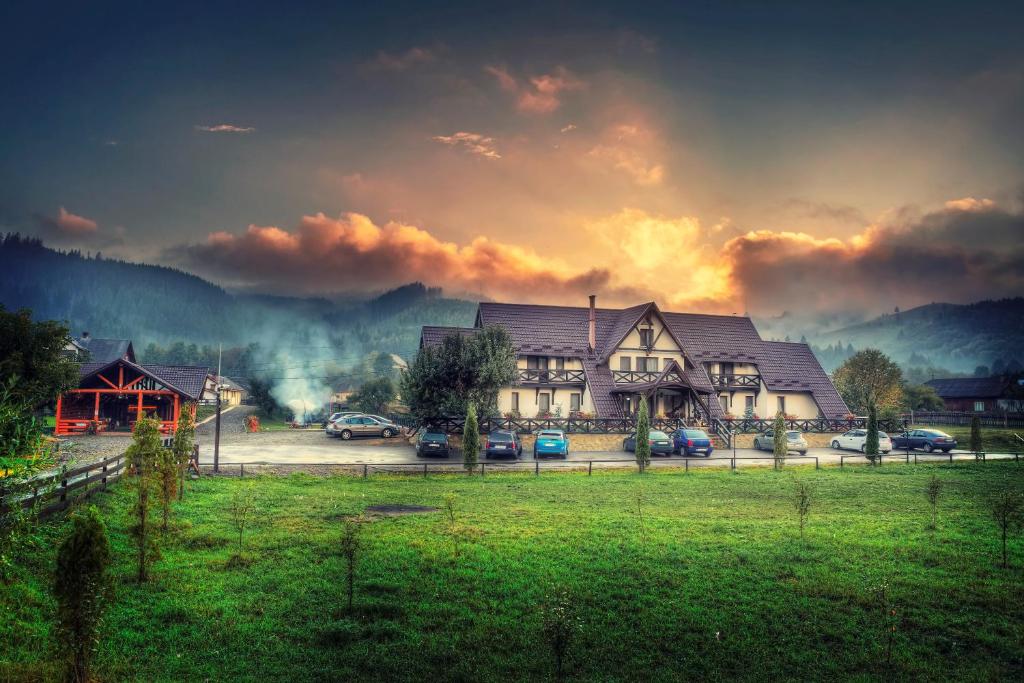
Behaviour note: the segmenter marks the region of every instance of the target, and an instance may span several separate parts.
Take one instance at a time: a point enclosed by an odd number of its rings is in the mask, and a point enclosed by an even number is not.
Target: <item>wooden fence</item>
[[[1024,415],[1017,413],[978,413],[946,411],[916,411],[903,416],[909,423],[921,425],[946,426],[970,426],[974,417],[978,417],[981,426],[986,427],[1017,428],[1024,428]]]
[[[110,457],[104,460],[58,472],[41,475],[23,482],[0,481],[0,516],[13,510],[35,508],[41,518],[68,508],[73,502],[85,499],[98,491],[106,490],[111,483],[122,475],[125,467],[125,458],[123,454]]]

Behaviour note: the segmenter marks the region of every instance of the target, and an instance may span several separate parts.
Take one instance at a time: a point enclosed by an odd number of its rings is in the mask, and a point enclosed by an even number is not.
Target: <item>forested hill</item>
[[[880,349],[902,363],[913,366],[936,366],[969,373],[979,366],[997,373],[1008,366],[1017,366],[1024,361],[1024,298],[1014,298],[963,305],[936,303],[881,316],[870,321],[817,335],[812,341],[821,346],[834,344],[861,349],[870,347]]]
[[[339,361],[355,361],[371,350],[398,354],[407,358],[414,354],[422,324],[472,325],[476,303],[443,298],[440,291],[414,282],[371,300],[339,303],[324,299],[236,295],[194,275],[166,267],[125,262],[47,248],[40,241],[9,234],[0,241],[0,303],[9,309],[30,308],[37,319],[67,320],[74,335],[86,330],[96,337],[132,338],[138,350],[152,342],[165,345],[180,341],[202,345],[246,346],[252,343],[272,345],[288,338],[304,340],[308,345],[328,345],[339,350]]]

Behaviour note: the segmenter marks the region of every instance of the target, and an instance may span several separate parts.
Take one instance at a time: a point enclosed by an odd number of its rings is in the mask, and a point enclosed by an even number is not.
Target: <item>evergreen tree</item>
[[[58,605],[57,613],[59,629],[62,636],[58,641],[68,657],[65,680],[74,683],[87,683],[90,679],[90,665],[98,635],[99,624],[109,596],[110,579],[108,572],[111,561],[111,551],[104,524],[96,508],[90,506],[71,515],[71,531],[62,543],[58,551],[53,591]]]
[[[877,410],[874,404],[870,404],[868,410],[867,432],[864,450],[865,454],[873,463],[877,457],[879,452],[879,442]]]
[[[970,442],[970,447],[971,451],[978,453],[983,450],[983,443],[980,419],[977,415],[973,416],[971,421]]]
[[[641,396],[637,414],[636,429],[635,456],[641,473],[644,472],[650,463],[651,456],[650,437],[650,426],[649,413],[647,401],[645,396]]]
[[[176,427],[172,448],[174,459],[179,475],[178,500],[183,499],[185,477],[189,462],[192,456],[194,448],[195,424],[190,410],[183,409]]]
[[[773,426],[773,455],[775,468],[777,469],[782,467],[788,451],[788,444],[786,424],[784,415],[782,411],[778,411]]]
[[[155,557],[157,548],[149,519],[156,480],[156,466],[162,447],[158,421],[151,418],[143,417],[136,422],[133,434],[133,441],[126,451],[126,459],[135,476],[129,476],[130,485],[135,488],[136,496],[133,513],[135,523],[132,529],[132,534],[135,539],[137,548],[137,577],[140,582],[148,581],[148,567]]]
[[[471,403],[468,404],[463,431],[463,453],[464,467],[467,472],[472,472],[478,461],[478,453],[480,445],[480,441],[479,428],[477,420],[476,407]]]

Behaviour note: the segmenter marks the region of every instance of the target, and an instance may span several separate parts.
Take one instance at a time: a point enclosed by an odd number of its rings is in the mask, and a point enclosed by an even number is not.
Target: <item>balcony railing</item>
[[[518,380],[520,384],[585,384],[585,375],[583,370],[562,370],[540,369],[519,369]]]
[[[757,389],[760,385],[760,376],[756,374],[709,374],[712,385],[718,388],[748,388]]]
[[[643,383],[655,381],[660,373],[656,372],[640,371],[628,371],[621,370],[617,371],[612,371],[613,379],[615,383]]]

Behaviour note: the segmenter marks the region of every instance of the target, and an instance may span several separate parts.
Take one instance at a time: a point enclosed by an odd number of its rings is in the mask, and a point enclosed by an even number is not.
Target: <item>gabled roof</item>
[[[810,391],[823,415],[827,417],[840,417],[848,413],[849,409],[807,344],[795,342],[762,341],[758,367],[765,385],[772,391]]]
[[[929,380],[926,384],[934,388],[942,399],[951,398],[999,398],[1005,393],[1007,384],[1006,379],[1001,376],[987,377],[949,378]]]
[[[601,362],[606,362],[635,327],[650,314],[656,315],[661,321],[670,336],[685,357],[685,350],[680,340],[654,301],[622,310],[618,320],[610,332],[604,343],[599,345],[602,350],[600,356]]]
[[[125,339],[101,339],[90,337],[75,340],[78,345],[89,352],[89,363],[107,363],[122,358],[135,362],[135,356],[131,340]]]
[[[81,364],[79,371],[79,382],[98,374],[107,369],[121,363],[163,384],[172,390],[191,400],[197,400],[201,395],[207,378],[210,374],[210,369],[205,367],[189,366],[149,365],[143,366],[122,358],[117,358],[106,363],[100,363],[90,362]]]
[[[452,334],[464,336],[472,336],[479,330],[475,328],[452,327],[436,326],[423,326],[421,333],[420,348],[438,346],[444,338]]]

